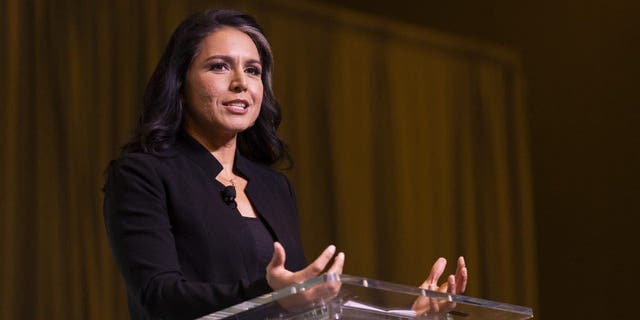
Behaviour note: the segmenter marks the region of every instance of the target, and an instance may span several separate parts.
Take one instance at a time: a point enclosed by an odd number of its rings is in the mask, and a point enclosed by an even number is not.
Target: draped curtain
[[[347,254],[345,273],[414,285],[422,283],[436,257],[447,257],[452,265],[458,255],[466,256],[470,274],[469,295],[531,306],[536,306],[536,261],[527,132],[524,105],[523,76],[518,57],[509,50],[350,11],[301,1],[96,1],[82,4],[75,1],[5,1],[0,9],[0,76],[0,110],[2,154],[0,161],[0,250],[0,318],[119,319],[127,316],[123,284],[114,265],[104,231],[101,206],[103,171],[136,124],[143,89],[173,29],[190,12],[210,7],[232,7],[251,12],[264,27],[275,53],[275,89],[283,108],[282,134],[295,160],[294,169],[286,170],[297,189],[303,241],[309,260],[332,242]]]

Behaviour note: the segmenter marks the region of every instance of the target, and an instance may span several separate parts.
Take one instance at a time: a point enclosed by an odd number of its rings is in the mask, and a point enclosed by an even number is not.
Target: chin
[[[230,130],[233,131],[238,132],[238,133],[246,130],[252,127],[255,123],[255,121],[251,122],[241,121],[242,122],[237,122],[233,121],[235,122],[228,123],[226,127]]]
[[[235,126],[231,126],[227,127],[227,130],[236,134],[243,132],[252,127],[252,125],[239,125]]]

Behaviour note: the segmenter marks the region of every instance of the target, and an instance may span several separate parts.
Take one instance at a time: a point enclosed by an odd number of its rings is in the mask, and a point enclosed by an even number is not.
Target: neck
[[[204,135],[195,130],[192,129],[187,126],[185,129],[187,133],[206,148],[218,161],[223,166],[222,174],[227,177],[233,175],[233,168],[235,157],[237,137],[237,134],[227,135],[217,135],[219,134]]]

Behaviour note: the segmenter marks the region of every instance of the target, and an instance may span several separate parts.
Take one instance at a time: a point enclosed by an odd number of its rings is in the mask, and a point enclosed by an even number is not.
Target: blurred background
[[[2,0],[0,7],[0,146],[0,319],[119,319],[127,316],[123,284],[113,262],[104,231],[101,206],[103,171],[128,137],[137,120],[143,89],[173,29],[188,13],[207,8],[225,7],[246,10],[259,20],[272,44],[276,61],[275,89],[283,108],[282,136],[289,142],[296,166],[286,171],[297,189],[306,256],[314,257],[330,242],[347,253],[346,273],[414,285],[421,284],[435,258],[466,256],[471,278],[468,295],[533,307],[537,319],[632,319],[638,261],[635,237],[640,209],[640,113],[635,85],[640,75],[640,3],[633,1],[455,1],[274,0],[268,1],[32,1]]]

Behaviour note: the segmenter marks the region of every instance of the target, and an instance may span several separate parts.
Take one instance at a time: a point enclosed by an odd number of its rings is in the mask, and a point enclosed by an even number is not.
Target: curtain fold
[[[1,296],[0,318],[117,319],[128,316],[123,284],[115,268],[104,231],[101,208],[103,172],[136,123],[144,87],[173,29],[187,13],[209,7],[234,7],[251,12],[264,27],[275,53],[275,91],[282,105],[284,118],[281,132],[295,158],[295,168],[285,171],[292,179],[297,191],[303,242],[310,261],[330,242],[347,253],[345,273],[416,285],[423,281],[436,258],[443,255],[453,264],[458,254],[467,257],[470,275],[469,295],[535,307],[537,298],[535,245],[528,140],[524,109],[524,81],[518,58],[508,50],[342,9],[295,1],[99,1],[80,5],[73,1],[7,1],[2,4],[0,114],[2,151],[0,182]]]

